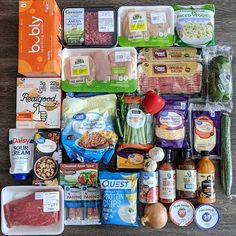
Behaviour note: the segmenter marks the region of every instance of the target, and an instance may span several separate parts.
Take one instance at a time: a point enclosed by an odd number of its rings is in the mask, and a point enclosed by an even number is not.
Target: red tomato
[[[159,96],[157,92],[153,90],[149,90],[145,95],[144,100],[143,98],[142,104],[144,108],[144,111],[151,114],[155,114],[162,110],[165,105],[165,100]]]

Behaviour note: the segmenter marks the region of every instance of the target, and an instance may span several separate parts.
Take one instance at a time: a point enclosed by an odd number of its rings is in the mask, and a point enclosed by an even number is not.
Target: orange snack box
[[[59,8],[55,0],[19,0],[19,38],[18,71],[19,73],[29,77],[41,77],[60,76],[61,68],[61,51],[62,47],[59,41],[60,37],[61,25],[61,13]]]

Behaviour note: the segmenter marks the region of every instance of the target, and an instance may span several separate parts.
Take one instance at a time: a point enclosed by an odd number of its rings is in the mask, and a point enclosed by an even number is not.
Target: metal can
[[[140,174],[139,193],[139,201],[142,203],[150,204],[153,203],[157,203],[158,201],[158,172],[141,172]]]

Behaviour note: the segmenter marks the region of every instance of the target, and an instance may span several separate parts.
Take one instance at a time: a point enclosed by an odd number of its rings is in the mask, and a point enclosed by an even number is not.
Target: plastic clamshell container
[[[118,9],[118,44],[121,46],[144,47],[155,47],[159,46],[164,47],[168,47],[173,45],[175,40],[174,25],[174,9],[170,6],[123,6]],[[126,33],[129,32],[129,35],[123,35],[124,30],[123,28],[123,24],[127,27],[125,30]],[[125,23],[123,18],[127,16]],[[141,20],[136,19],[140,18]],[[127,14],[131,13],[131,15]]]
[[[61,234],[64,230],[64,191],[62,187],[60,186],[7,186],[2,189],[1,196],[1,229],[4,235],[57,235]],[[12,228],[8,228],[7,225],[5,217],[4,210],[3,206],[7,203],[14,200],[22,198],[37,191],[37,192],[41,191],[45,191],[46,190],[54,190],[59,191],[60,195],[60,203],[59,222],[56,224],[48,226],[13,226]],[[13,197],[17,194],[19,197],[15,198]],[[22,214],[24,214],[24,209],[22,209]]]
[[[105,48],[109,48],[113,47],[117,45],[117,11],[114,7],[106,6],[101,7],[72,7],[64,8],[62,12],[63,13],[62,18],[62,43],[64,47],[69,48],[98,48],[102,47]],[[91,40],[90,39],[95,37],[89,37],[88,33],[86,37],[86,25],[91,25],[94,31],[92,33],[97,35],[98,43],[90,43],[86,42],[87,39]],[[98,22],[97,26],[95,23],[93,18],[92,24],[89,24],[89,22],[86,22],[86,13],[96,14],[97,12],[98,18],[97,20]],[[66,31],[66,26],[71,32],[71,42],[65,42],[67,41],[65,33]],[[107,43],[107,44],[99,42],[98,40],[105,41],[103,37],[110,36],[112,35],[111,43]],[[74,24],[72,25],[65,22],[70,21]],[[101,18],[103,19],[99,21],[99,13]],[[111,23],[113,19],[113,25]],[[101,14],[98,12],[103,12]],[[97,29],[97,34],[95,33]]]
[[[137,78],[137,50],[133,47],[117,47],[113,48],[106,48],[70,49],[64,48],[62,54],[62,90],[65,92],[108,92],[112,93],[129,92],[135,92],[137,88],[138,83]],[[75,58],[73,60],[76,66],[76,61],[83,60],[82,66],[78,67],[80,69],[84,69],[87,67],[86,75],[84,72],[84,75],[79,77],[72,77],[72,73],[71,58]],[[84,64],[87,59],[87,65]],[[98,58],[98,53],[101,55]],[[113,53],[113,56],[110,54]]]

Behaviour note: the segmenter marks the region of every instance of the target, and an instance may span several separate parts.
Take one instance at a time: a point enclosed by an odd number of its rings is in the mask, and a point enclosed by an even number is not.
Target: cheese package
[[[61,13],[59,8],[54,0],[39,0],[35,1],[31,0],[19,0],[19,36],[18,67],[18,72],[23,75],[30,77],[41,77],[60,76],[61,64],[61,51],[62,47],[59,41],[60,36],[61,24]]]
[[[56,128],[60,128],[61,99],[60,78],[18,78],[17,80],[16,115],[16,128],[38,128],[43,129]]]

